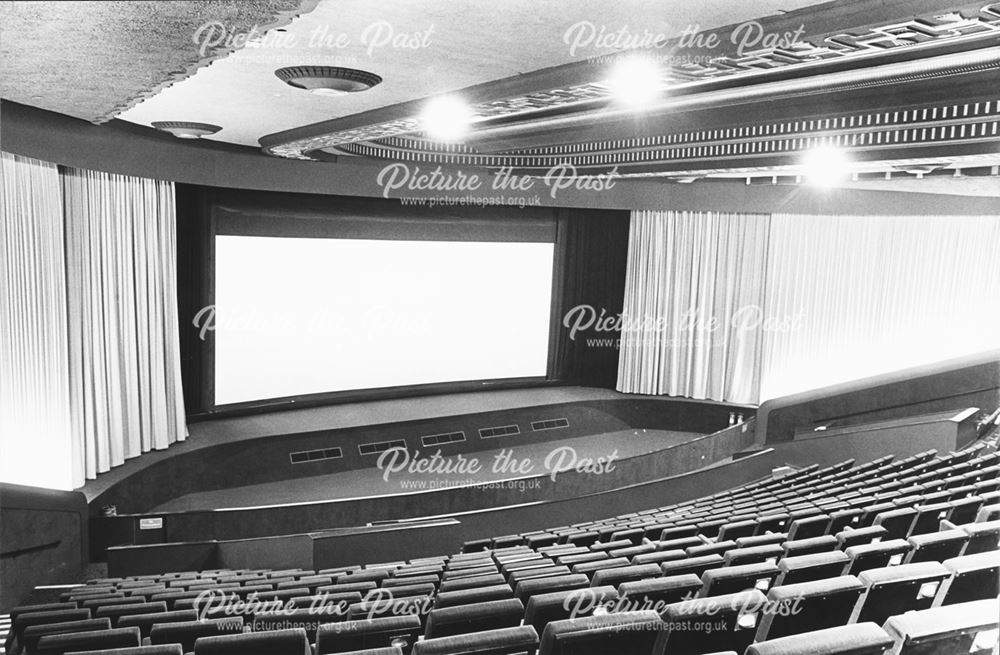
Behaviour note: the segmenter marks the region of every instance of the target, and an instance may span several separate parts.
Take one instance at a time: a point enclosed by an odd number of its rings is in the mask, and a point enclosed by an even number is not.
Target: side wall
[[[76,582],[87,559],[87,504],[84,494],[0,483],[0,612],[5,612],[19,603],[36,585]]]
[[[843,426],[974,407],[990,412],[1000,406],[1000,351],[901,371],[766,401],[758,410],[758,437],[768,445],[793,441],[796,429],[809,429],[821,425]]]

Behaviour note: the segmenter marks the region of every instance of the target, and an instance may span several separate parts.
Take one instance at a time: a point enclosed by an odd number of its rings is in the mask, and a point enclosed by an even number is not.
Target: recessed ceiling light
[[[427,137],[440,141],[457,141],[462,139],[468,132],[471,126],[473,114],[469,106],[460,98],[453,96],[439,96],[429,100],[419,118],[421,127]]]
[[[662,82],[660,68],[653,59],[643,55],[633,54],[622,58],[614,65],[606,82],[614,100],[627,107],[635,109],[644,109],[654,102],[660,95]]]
[[[336,96],[365,91],[381,83],[383,78],[373,73],[357,69],[323,66],[296,66],[283,68],[274,71],[276,76],[290,86],[301,89],[307,90],[314,94],[324,96]]]
[[[802,171],[807,183],[813,186],[824,187],[833,187],[846,180],[850,174],[850,161],[847,155],[842,149],[828,145],[822,145],[809,150],[804,154],[802,162]]]
[[[152,122],[151,125],[156,129],[167,132],[178,138],[189,139],[194,139],[213,134],[223,129],[219,126],[205,123],[176,121],[166,121],[164,122]]]

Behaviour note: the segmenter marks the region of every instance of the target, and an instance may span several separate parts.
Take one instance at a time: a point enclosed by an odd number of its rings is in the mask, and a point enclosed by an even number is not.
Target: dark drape
[[[585,386],[614,388],[616,384],[620,331],[617,321],[623,307],[629,228],[629,211],[577,209],[558,209],[557,270],[559,286],[553,316],[554,337],[551,351],[553,377],[564,383]]]

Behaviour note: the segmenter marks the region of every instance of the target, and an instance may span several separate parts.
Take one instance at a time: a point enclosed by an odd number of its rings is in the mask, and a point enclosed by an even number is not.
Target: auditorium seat
[[[741,654],[752,643],[766,598],[760,591],[754,590],[748,592],[688,600],[667,605],[660,614],[667,625],[657,642],[654,652],[667,655],[699,655],[706,652],[731,650]]]
[[[507,583],[482,587],[449,592],[437,592],[434,602],[435,608],[463,605],[496,600],[501,600],[513,597],[513,593],[511,588]]]
[[[594,572],[591,578],[591,583],[594,587],[607,585],[612,586],[617,586],[623,583],[659,576],[661,572],[660,567],[656,564],[645,564],[643,565],[632,565],[599,570]]]
[[[910,529],[918,512],[913,509],[908,507],[904,507],[881,512],[876,516],[873,524],[881,526],[886,529],[885,539],[906,539],[910,534]]]
[[[440,583],[439,591],[444,592],[457,591],[484,586],[493,586],[501,584],[506,584],[506,580],[501,573],[491,573],[483,575],[452,578],[444,580]]]
[[[988,655],[996,652],[1000,606],[995,598],[910,612],[889,618],[883,627],[895,643],[890,651],[892,655],[921,655],[931,653],[951,654]]]
[[[797,539],[790,541],[786,541],[781,544],[782,552],[782,557],[800,557],[804,555],[813,555],[817,553],[827,553],[836,550],[840,544],[833,535],[822,535],[818,537],[811,537],[807,539]]]
[[[243,628],[244,616],[233,616],[222,619],[213,619],[174,623],[155,624],[151,627],[149,639],[151,644],[158,645],[177,643],[181,644],[185,653],[193,652],[196,640],[200,638],[241,633]]]
[[[934,602],[935,606],[947,605],[997,597],[1000,593],[1000,551],[987,551],[979,554],[961,556],[944,561],[943,565],[951,575],[941,584]]]
[[[418,636],[422,634],[422,627],[420,619],[415,614],[350,621],[322,625],[318,628],[316,638],[316,655],[324,655],[330,653],[344,653],[357,650],[398,646],[405,652],[409,652],[410,647],[417,641]]]
[[[449,636],[470,632],[477,632],[519,626],[526,609],[520,599],[509,599],[434,609],[428,613],[425,638],[433,638]]]
[[[539,641],[537,631],[529,625],[518,627],[424,640],[415,644],[411,655],[512,655],[522,653],[532,653],[536,651]]]
[[[744,548],[768,545],[780,545],[787,540],[787,534],[779,532],[777,533],[771,533],[738,538],[736,541],[738,548]]]
[[[98,619],[88,619],[64,622],[33,625],[25,628],[19,641],[19,645],[29,653],[36,650],[39,639],[43,636],[53,634],[61,634],[111,629],[110,619],[105,618]]]
[[[824,514],[820,514],[795,520],[790,523],[788,531],[787,540],[793,540],[804,539],[826,535],[831,522],[831,516]]]
[[[707,570],[722,567],[724,564],[724,559],[721,555],[715,554],[705,556],[665,562],[660,565],[661,571],[663,576],[671,576],[691,573],[700,576]]]
[[[686,558],[686,553],[680,549],[671,549],[669,550],[656,550],[652,552],[640,554],[632,557],[631,564],[635,565],[650,564],[650,563],[657,564],[668,561],[673,561]]]
[[[570,567],[554,565],[537,568],[524,568],[511,571],[507,577],[506,581],[510,586],[515,587],[517,583],[523,580],[571,574]]]
[[[184,655],[180,645],[174,644],[168,645],[148,646],[80,651],[71,651],[65,655]]]
[[[848,547],[845,551],[850,561],[845,567],[844,574],[857,575],[863,571],[870,569],[887,567],[901,564],[912,548],[907,541],[899,539]]]
[[[31,611],[27,611],[22,607],[20,612],[12,616],[12,634],[20,641],[26,628],[30,626],[85,620],[92,618],[90,609],[66,609]]]
[[[530,597],[537,594],[576,589],[590,586],[590,580],[585,574],[570,574],[539,578],[535,578],[519,581],[515,587],[515,596],[523,602],[527,602]]]
[[[844,550],[850,547],[855,546],[876,543],[885,538],[886,532],[885,528],[878,526],[869,526],[869,527],[853,529],[846,529],[836,534],[835,536],[837,540],[839,549]]]
[[[161,624],[181,622],[194,621],[199,618],[195,610],[180,610],[176,611],[166,611],[142,614],[133,614],[125,615],[119,618],[116,627],[129,627],[134,626],[139,628],[142,636],[144,637],[148,636],[151,629],[154,624]]]
[[[699,593],[699,597],[716,596],[735,593],[752,589],[756,589],[765,594],[780,571],[776,564],[767,562],[753,564],[730,566],[707,570],[700,576],[704,583]]]
[[[996,551],[1000,545],[1000,520],[980,523],[972,523],[964,525],[959,525],[958,528],[964,530],[969,536],[969,540],[962,554],[969,555],[989,551]]]
[[[264,632],[256,632],[199,638],[195,643],[194,651],[195,655],[311,655],[311,648],[304,629],[284,629]]]
[[[912,545],[912,550],[903,563],[914,563],[928,561],[942,562],[948,559],[959,556],[965,548],[969,537],[965,531],[954,529],[930,533],[913,535],[907,540]]]
[[[855,576],[841,576],[815,581],[774,587],[766,594],[770,603],[768,611],[763,613],[756,632],[756,642],[848,624],[858,600],[866,587]]]
[[[669,604],[679,602],[687,598],[694,598],[703,585],[702,579],[693,574],[684,574],[679,576],[659,577],[636,581],[623,583],[618,588],[618,592],[622,600],[622,604],[631,609],[659,609]]]
[[[883,655],[893,644],[893,640],[885,630],[872,623],[860,623],[799,634],[754,644],[747,649],[745,655]]]
[[[922,562],[891,567],[866,570],[859,575],[859,579],[866,588],[854,609],[851,622],[874,622],[880,625],[890,616],[908,611],[930,608],[937,594],[940,584],[951,575],[946,568],[937,562]]]
[[[779,574],[775,581],[776,586],[790,585],[839,576],[849,562],[848,556],[840,550],[831,551],[784,558],[778,562]]]
[[[619,596],[617,590],[612,587],[587,587],[589,588],[569,590],[533,595],[527,603],[524,618],[525,625],[530,625],[541,633],[549,622],[573,617],[575,618],[592,615],[594,611],[618,600]]]
[[[68,652],[119,648],[136,647],[141,645],[140,633],[138,627],[124,628],[47,635],[43,636],[38,640],[35,652],[41,655],[63,655]]]
[[[605,614],[551,622],[546,627],[541,637],[538,655],[605,655],[612,653],[646,654],[652,652],[664,624],[655,611],[636,611]]]
[[[585,574],[593,578],[594,573],[601,570],[619,567],[626,567],[630,565],[629,559],[624,558],[610,558],[599,560],[574,564],[571,569],[572,573],[579,574]]]

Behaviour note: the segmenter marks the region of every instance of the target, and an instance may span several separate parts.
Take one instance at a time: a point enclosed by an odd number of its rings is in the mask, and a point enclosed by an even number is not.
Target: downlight
[[[807,183],[812,186],[827,188],[834,187],[842,183],[848,179],[851,173],[850,158],[842,149],[828,145],[822,145],[805,152],[802,161],[802,173]]]
[[[615,102],[629,109],[641,111],[649,107],[661,97],[661,71],[656,61],[649,57],[635,54],[621,58],[611,70],[606,83]]]
[[[352,68],[319,66],[296,66],[292,67],[281,68],[275,71],[275,75],[285,83],[295,88],[302,89],[319,96],[338,96],[366,91],[383,82],[380,76],[370,72]]]
[[[468,134],[471,127],[473,115],[471,108],[460,98],[453,96],[439,96],[429,100],[421,113],[419,120],[421,128],[427,137],[434,140],[446,142],[452,142],[459,141]]]
[[[169,133],[178,138],[187,139],[195,139],[214,134],[223,129],[218,125],[196,122],[170,121],[165,121],[161,122],[152,122],[151,126],[159,130]]]

